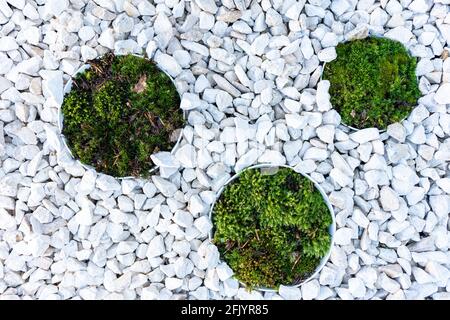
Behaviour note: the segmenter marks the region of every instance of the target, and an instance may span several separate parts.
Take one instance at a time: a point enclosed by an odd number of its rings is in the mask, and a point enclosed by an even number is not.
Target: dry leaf
[[[142,92],[146,89],[147,85],[146,81],[147,79],[147,75],[145,74],[143,74],[139,79],[135,86],[134,85],[133,91],[137,93],[141,93]]]

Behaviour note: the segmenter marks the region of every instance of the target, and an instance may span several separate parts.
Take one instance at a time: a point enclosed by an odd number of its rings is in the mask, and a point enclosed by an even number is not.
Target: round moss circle
[[[344,124],[360,129],[370,127],[375,127],[379,129],[385,129],[389,124],[400,121],[407,117],[415,106],[420,95],[415,72],[416,66],[416,58],[410,56],[405,47],[399,42],[384,38],[371,37],[363,39],[356,40],[339,44],[336,49],[337,55],[336,59],[325,65],[322,79],[330,81],[330,93],[332,105],[340,114]]]
[[[63,125],[62,132],[73,155],[85,164],[90,165],[100,172],[118,177],[131,176],[140,176],[145,177],[154,166],[150,156],[159,151],[169,151],[174,145],[178,137],[179,130],[184,124],[183,112],[179,107],[180,97],[170,77],[163,72],[150,60],[133,55],[116,56],[112,54],[107,54],[103,57],[87,62],[91,68],[75,76],[70,93],[66,93],[61,109],[63,116]]]
[[[244,171],[225,187],[213,208],[212,217],[214,228],[213,241],[218,248],[222,258],[233,270],[237,279],[250,288],[258,287],[275,288],[282,284],[287,285],[297,284],[312,275],[330,250],[331,240],[329,228],[333,221],[330,211],[320,192],[311,180],[289,168],[281,167],[279,168],[250,168]]]

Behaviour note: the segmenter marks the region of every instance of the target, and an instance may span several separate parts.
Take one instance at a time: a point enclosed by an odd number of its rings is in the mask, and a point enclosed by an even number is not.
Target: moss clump
[[[108,54],[101,58],[88,62],[92,68],[76,76],[71,90],[65,97],[62,107],[64,118],[63,133],[74,156],[84,163],[94,166],[97,171],[116,176],[147,176],[149,171],[153,166],[150,155],[161,150],[170,150],[174,144],[172,137],[175,130],[184,124],[183,114],[179,107],[180,98],[170,78],[155,65],[152,61],[132,55],[118,56]]]
[[[258,169],[249,169],[241,173],[240,177],[225,188],[213,210],[214,236],[213,240],[218,247],[222,257],[234,271],[237,278],[251,288],[257,286],[276,287],[282,284],[289,285],[305,279],[314,272],[320,261],[330,249],[331,238],[328,232],[332,219],[329,210],[320,193],[310,180],[288,168],[281,168],[274,174],[268,174]]]
[[[323,79],[330,80],[330,88],[331,102],[334,107],[341,115],[343,123],[357,128],[376,127],[383,130],[391,123],[400,121],[410,113],[416,104],[420,94],[415,73],[416,65],[416,59],[410,56],[403,45],[399,42],[383,38],[369,37],[369,38],[342,43],[337,46],[337,59],[325,65]]]

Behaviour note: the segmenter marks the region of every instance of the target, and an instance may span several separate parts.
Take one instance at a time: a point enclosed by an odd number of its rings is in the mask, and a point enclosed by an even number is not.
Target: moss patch
[[[329,210],[320,193],[310,180],[288,168],[281,168],[274,174],[268,174],[258,169],[250,169],[243,172],[239,178],[225,188],[213,210],[214,242],[218,247],[222,257],[234,271],[237,278],[251,288],[256,286],[273,287],[292,284],[305,279],[314,271],[330,248],[331,239],[328,230],[332,220]]]
[[[150,156],[154,153],[163,150],[171,150],[177,137],[173,133],[184,124],[183,114],[179,107],[180,99],[176,89],[170,78],[155,65],[152,61],[132,55],[118,56],[107,54],[101,58],[89,62],[91,68],[77,76],[74,80],[71,91],[66,95],[62,107],[64,118],[63,133],[74,156],[84,163],[95,167],[97,171],[119,177],[126,176],[147,176],[149,171],[153,166]]]
[[[389,124],[400,121],[410,113],[416,104],[420,94],[415,73],[416,65],[416,59],[410,56],[403,45],[399,42],[383,38],[369,37],[369,38],[342,43],[337,46],[337,59],[325,65],[323,79],[330,80],[330,92],[332,105],[341,115],[343,123],[358,128],[376,127],[384,130]]]

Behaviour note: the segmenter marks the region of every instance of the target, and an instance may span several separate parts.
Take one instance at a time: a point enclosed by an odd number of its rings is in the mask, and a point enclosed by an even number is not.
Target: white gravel
[[[233,1],[195,0],[157,1],[157,6],[145,0],[0,1],[0,299],[301,299],[450,299],[450,178],[450,2],[446,0],[394,0],[374,1],[338,0]],[[247,292],[233,277],[232,269],[220,261],[218,250],[206,237],[212,226],[207,215],[216,193],[233,173],[258,162],[288,164],[311,175],[325,189],[335,210],[337,223],[336,242],[329,262],[315,279],[299,288],[281,286],[279,292]],[[119,180],[85,169],[67,155],[57,135],[57,109],[63,100],[63,85],[85,61],[110,51],[118,53],[146,53],[174,78],[182,99],[181,108],[189,112],[180,147],[175,153],[162,152],[151,157],[161,170],[149,179]],[[391,124],[385,133],[371,128],[354,132],[340,125],[340,117],[329,102],[329,81],[320,81],[323,64],[336,58],[335,46],[342,41],[364,37],[371,34],[400,40],[419,61],[417,73],[422,96],[416,109],[400,124]]]

